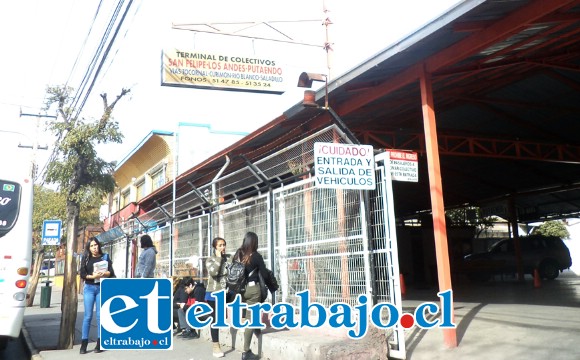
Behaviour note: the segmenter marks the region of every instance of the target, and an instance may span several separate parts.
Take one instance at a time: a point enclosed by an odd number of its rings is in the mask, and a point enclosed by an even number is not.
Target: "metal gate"
[[[384,300],[393,304],[402,315],[402,305],[398,250],[392,184],[389,158],[387,151],[375,156],[377,184],[376,190],[370,192],[371,200],[371,239],[373,239],[374,266],[387,276],[376,280],[378,294],[385,294]],[[395,358],[406,359],[406,352],[404,330],[400,324],[395,324],[391,338],[389,355]]]
[[[204,261],[211,252],[211,239],[219,235],[227,240],[227,252],[232,254],[241,244],[246,231],[254,231],[259,237],[259,250],[278,278],[280,285],[275,300],[290,303],[298,302],[297,292],[308,289],[312,300],[328,307],[337,302],[358,306],[358,296],[365,293],[375,303],[390,302],[402,313],[398,257],[389,162],[386,153],[376,155],[376,190],[327,189],[316,187],[310,169],[313,164],[313,143],[318,142],[349,143],[347,138],[337,127],[331,126],[299,140],[236,171],[218,178],[174,200],[175,204],[167,203],[138,217],[139,228],[150,233],[159,247],[156,276],[181,275],[194,275],[205,279]],[[401,327],[389,329],[390,357],[405,358],[404,332]],[[172,216],[173,212],[188,217],[177,222]],[[193,270],[186,262],[193,258],[197,264]],[[280,181],[289,173],[293,174],[292,181]],[[242,200],[237,197],[240,192],[247,196]],[[230,197],[228,201],[220,204],[218,200]]]
[[[291,303],[297,302],[296,293],[306,289],[310,290],[311,300],[329,306],[338,301],[358,306],[357,298],[361,294],[366,294],[375,302],[388,302],[396,306],[402,315],[399,269],[393,198],[388,159],[382,153],[376,157],[376,168],[377,188],[372,191],[316,188],[312,178],[274,190],[274,266],[279,276],[280,286],[277,296],[280,301]],[[397,324],[390,332],[390,356],[402,359],[406,357],[403,328]]]

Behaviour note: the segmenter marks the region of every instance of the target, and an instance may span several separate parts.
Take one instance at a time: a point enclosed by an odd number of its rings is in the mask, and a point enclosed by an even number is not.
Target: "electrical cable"
[[[116,28],[112,38],[107,47],[95,74],[88,90],[85,95],[80,107],[76,109],[77,111],[76,116],[78,116],[82,110],[85,104],[88,97],[92,90],[96,80],[100,72],[110,50],[119,32],[121,27],[132,4],[134,0],[130,0],[127,6],[126,5],[125,11]]]
[[[87,44],[89,38],[95,25],[96,20],[102,5],[103,0],[100,0],[100,1],[95,12],[93,19],[88,32],[82,44],[81,48],[78,53],[72,68],[67,79],[65,83],[65,86],[67,86],[71,79],[72,75],[75,71],[75,70],[80,58],[82,55]]]
[[[93,58],[86,71],[80,86],[72,100],[71,107],[74,111],[75,107],[78,102],[90,76],[93,70],[97,60],[102,52],[105,43],[117,18],[124,1],[120,1],[117,5],[103,35]],[[54,147],[53,150],[47,161],[38,175],[42,175],[42,180],[43,178],[48,166],[52,162],[56,160],[57,153]],[[88,39],[91,31],[92,31],[95,20],[101,8],[102,0],[101,1],[98,7],[92,24],[86,39]],[[56,143],[62,141],[62,134],[56,141]],[[76,116],[81,112],[78,109]],[[74,69],[71,70],[71,76]],[[88,92],[85,99],[85,102],[88,95]],[[44,180],[43,181],[41,185],[44,185]],[[85,40],[84,46],[87,41]],[[67,83],[70,79],[70,75]],[[77,61],[75,61],[76,66]]]
[[[117,5],[98,46],[81,82],[71,103],[71,108],[76,109],[79,102],[84,92],[90,77],[91,77],[98,59],[101,55],[106,42],[109,36],[114,24],[116,21],[121,8],[124,1],[120,1]],[[77,112],[77,117],[79,112]]]

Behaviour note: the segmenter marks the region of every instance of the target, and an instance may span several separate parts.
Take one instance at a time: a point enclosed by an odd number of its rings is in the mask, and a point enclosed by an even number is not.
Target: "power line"
[[[67,86],[71,78],[71,77],[75,70],[80,58],[82,55],[86,46],[93,29],[102,4],[102,0],[101,0],[98,5],[96,10],[92,21],[88,32],[78,53],[70,73],[65,84],[65,86]]]
[[[124,1],[119,1],[117,5],[102,37],[95,53],[92,59],[78,88],[71,104],[72,109],[76,109],[79,102],[84,92],[88,82],[94,70],[97,61],[100,56],[101,58],[102,51],[109,36],[111,31],[120,11]],[[76,113],[78,117],[80,111]]]
[[[78,116],[82,110],[90,93],[91,93],[92,89],[99,74],[110,50],[118,34],[121,27],[132,4],[134,0],[130,0],[126,7],[122,17],[118,24],[106,50],[101,60],[87,92],[86,93],[80,108],[78,108],[76,116]]]
[[[101,54],[105,43],[117,18],[124,1],[119,2],[103,36],[95,54],[86,72],[81,86],[81,90],[78,91],[73,99],[73,105],[72,107],[76,113],[73,117],[78,117],[82,110],[99,74],[115,40],[130,8],[134,0],[130,0],[125,10],[103,55],[89,87],[85,94],[80,106],[77,105],[86,86],[88,79],[93,71],[97,60]],[[47,162],[39,174],[43,174],[45,173],[50,162],[55,161],[57,155],[56,148],[54,148]],[[63,139],[59,138],[58,137],[57,142]]]
[[[135,20],[137,14],[141,8],[142,2],[140,2],[135,11],[132,18],[131,23],[131,24],[127,26],[126,30],[123,36],[122,42],[125,40],[130,29],[133,21]],[[112,65],[115,60],[118,53],[121,48],[122,47],[118,46],[110,61],[101,78],[102,79],[105,77]]]

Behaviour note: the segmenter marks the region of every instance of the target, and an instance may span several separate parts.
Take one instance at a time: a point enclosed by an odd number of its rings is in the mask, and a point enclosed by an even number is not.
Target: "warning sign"
[[[363,190],[375,190],[374,157],[373,147],[370,145],[361,145],[330,143],[324,143],[316,142],[314,146],[315,181],[317,187],[326,188],[356,189]]]
[[[418,157],[416,152],[399,151],[395,150],[389,150],[391,174],[392,180],[410,182],[418,182]]]

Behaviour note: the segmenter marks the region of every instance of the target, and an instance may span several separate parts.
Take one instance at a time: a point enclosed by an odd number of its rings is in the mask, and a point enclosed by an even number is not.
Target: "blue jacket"
[[[135,275],[136,278],[153,278],[156,265],[156,257],[157,251],[155,247],[151,247],[143,250],[139,257]]]

